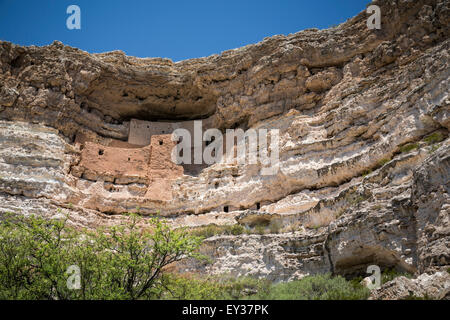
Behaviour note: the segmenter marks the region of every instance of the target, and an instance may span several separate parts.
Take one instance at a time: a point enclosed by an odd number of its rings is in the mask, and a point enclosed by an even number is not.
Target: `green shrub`
[[[433,144],[443,141],[445,138],[441,131],[440,133],[439,131],[434,133],[433,133],[427,136],[423,139],[423,141],[430,145]]]
[[[378,162],[377,166],[380,167],[384,166],[384,165],[390,161],[391,161],[391,159],[385,158],[383,159],[382,159]]]
[[[175,300],[231,300],[246,299],[251,298],[251,294],[259,293],[263,294],[267,293],[270,286],[270,282],[266,280],[261,280],[249,277],[230,278],[220,277],[209,277],[205,279],[201,279],[197,276],[187,275],[171,275],[164,276],[163,281],[163,287],[167,290],[161,290],[154,295],[160,299]]]
[[[289,282],[276,284],[271,287],[267,294],[258,294],[252,298],[275,300],[354,300],[367,299],[369,295],[369,290],[358,284],[360,283],[355,284],[340,276],[333,277],[329,274],[308,276],[300,280]]]
[[[261,235],[265,234],[266,232],[266,227],[263,225],[257,225],[254,229],[254,233]]]
[[[236,224],[231,227],[230,231],[232,235],[239,235],[244,233],[245,232],[245,228],[241,225],[240,224]]]
[[[387,269],[382,272],[381,277],[381,284],[384,284],[400,276],[404,276],[408,278],[412,278],[413,275],[409,273],[405,272],[400,272],[396,270],[393,268],[389,269]]]
[[[288,282],[284,283],[272,284],[267,280],[257,279],[249,277],[227,278],[223,276],[219,277],[210,277],[203,279],[189,275],[168,275],[164,276],[163,281],[165,290],[160,290],[160,292],[155,292],[154,296],[160,299],[164,299],[201,300],[205,299],[218,300],[216,299],[225,300],[231,299],[236,300],[256,299],[271,300],[354,300],[367,299],[370,293],[368,289],[360,285],[359,282],[349,281],[340,276],[332,277],[328,274],[322,275],[309,276],[297,281]]]
[[[198,227],[191,230],[191,234],[197,236],[204,238],[208,238],[223,233],[223,230],[219,227],[216,225],[212,224],[204,227]]]
[[[208,279],[200,279],[190,276],[180,276],[169,274],[162,277],[162,286],[154,290],[154,297],[158,299],[171,300],[216,300],[223,299],[223,291],[219,282],[211,281]]]
[[[184,230],[171,230],[165,222],[157,219],[144,220],[132,215],[128,222],[120,226],[99,229],[94,231],[82,230],[78,231],[66,225],[66,220],[48,220],[32,216],[27,218],[9,215],[1,217],[0,226],[0,299],[147,299],[152,297],[152,291],[159,286],[164,267],[184,257],[199,257],[197,251],[202,239],[190,235]],[[74,265],[79,268],[80,289],[70,289],[68,285],[71,275],[66,273],[69,267]]]
[[[250,277],[240,277],[238,278],[233,278],[223,281],[224,299],[234,299],[232,300],[252,299],[255,295],[259,294],[262,296],[267,295],[270,289],[271,283],[270,281],[263,279],[258,279]]]
[[[404,145],[400,147],[400,152],[402,153],[406,153],[419,148],[419,145],[416,143],[410,143],[405,145]]]
[[[243,226],[239,224],[219,226],[213,224],[206,226],[202,227],[198,227],[191,230],[191,234],[204,238],[207,238],[219,235],[231,235],[252,234],[256,234],[263,235],[268,231],[271,233],[279,233],[282,227],[281,222],[275,221],[268,224],[259,224],[250,229],[247,229]]]
[[[278,220],[272,220],[269,225],[270,234],[271,233],[279,233],[282,227],[282,223]]]
[[[245,233],[246,233],[246,229],[241,225],[240,224],[228,225],[224,225],[218,226],[214,224],[211,224],[203,227],[199,227],[192,229],[191,230],[191,234],[197,236],[204,238],[207,238],[212,237],[218,235],[239,235]]]

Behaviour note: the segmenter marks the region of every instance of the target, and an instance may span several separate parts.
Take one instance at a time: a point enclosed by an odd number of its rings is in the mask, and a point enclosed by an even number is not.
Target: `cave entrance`
[[[394,269],[399,272],[416,273],[416,268],[412,265],[406,263],[403,259],[399,257],[397,252],[383,247],[362,247],[353,251],[352,254],[344,257],[337,258],[334,264],[334,273],[341,275],[349,279],[361,276],[365,277],[368,276],[367,271],[367,267],[371,265],[377,265],[383,271],[389,269]]]

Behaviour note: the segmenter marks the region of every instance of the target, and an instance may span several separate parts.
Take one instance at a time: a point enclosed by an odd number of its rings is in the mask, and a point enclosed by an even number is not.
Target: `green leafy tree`
[[[4,217],[0,223],[0,299],[150,299],[156,287],[161,286],[162,275],[166,266],[187,257],[200,257],[197,250],[201,243],[201,238],[193,236],[183,229],[172,230],[164,221],[154,218],[146,220],[135,215],[130,216],[128,222],[122,225],[92,231],[75,229],[67,226],[66,220],[48,220],[38,217],[21,217],[9,215]],[[79,287],[69,287],[68,282],[71,276],[79,277]],[[69,266],[76,266],[80,274],[73,275],[67,274]]]

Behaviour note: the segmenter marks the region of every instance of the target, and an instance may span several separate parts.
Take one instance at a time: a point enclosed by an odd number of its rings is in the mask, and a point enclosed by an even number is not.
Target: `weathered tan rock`
[[[380,288],[372,291],[370,299],[385,300],[412,299],[443,299],[450,300],[450,273],[443,271],[445,272],[438,272],[431,274],[424,273],[415,279],[409,279],[403,276],[395,279],[385,284]]]
[[[250,234],[214,237],[206,240],[202,251],[213,258],[212,264],[202,266],[188,260],[179,270],[266,277],[275,280],[289,280],[320,272],[332,272],[349,276],[364,274],[368,265],[377,264],[383,268],[394,267],[417,274],[437,272],[449,267],[450,253],[449,137],[450,7],[448,0],[377,1],[383,15],[382,30],[368,30],[365,11],[335,28],[323,30],[311,29],[289,35],[266,38],[262,42],[208,57],[174,63],[167,59],[129,57],[119,51],[100,54],[90,54],[57,42],[45,47],[23,47],[0,41],[0,212],[11,211],[55,217],[68,212],[72,223],[80,227],[93,227],[121,222],[124,212],[138,211],[142,214],[166,217],[175,227],[242,224]],[[167,162],[168,150],[163,148],[153,154],[144,152],[150,134],[141,139],[133,133],[130,144],[130,121],[135,124],[142,120],[174,122],[207,118],[208,126],[224,130],[229,128],[280,129],[280,171],[274,175],[261,177],[261,164],[231,164],[223,162],[207,166],[196,175]],[[89,152],[89,144],[103,149],[109,156],[106,162]],[[137,166],[120,165],[135,157],[139,159]],[[145,160],[153,155],[156,161]]]

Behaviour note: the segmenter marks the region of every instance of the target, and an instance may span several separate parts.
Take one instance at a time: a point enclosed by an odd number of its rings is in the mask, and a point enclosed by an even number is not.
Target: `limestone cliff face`
[[[90,54],[57,42],[45,47],[23,47],[0,41],[0,210],[56,216],[68,212],[73,224],[91,227],[120,222],[122,213],[138,209],[142,214],[165,216],[175,226],[244,225],[251,234],[216,236],[206,240],[202,251],[214,258],[211,264],[201,266],[189,261],[179,268],[201,272],[259,276],[277,280],[288,280],[319,272],[331,272],[348,275],[363,273],[367,265],[374,264],[420,273],[446,270],[450,264],[450,187],[449,48],[450,5],[448,0],[377,1],[382,13],[382,30],[369,30],[366,25],[367,14],[363,12],[337,27],[325,30],[310,29],[286,36],[274,36],[259,43],[208,57],[172,63],[169,59],[128,57],[121,52]],[[168,181],[162,174],[156,188],[145,167],[127,175],[123,166],[106,176],[87,172],[92,162],[85,156],[88,144],[110,148],[124,148],[144,159],[153,156],[129,144],[130,120],[175,122],[207,118],[210,126],[222,130],[230,128],[280,129],[280,169],[277,175],[260,176],[261,165],[219,163],[205,167],[199,174],[173,174]]]

